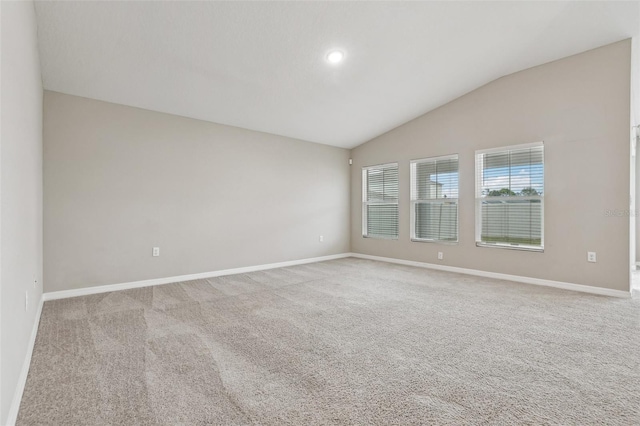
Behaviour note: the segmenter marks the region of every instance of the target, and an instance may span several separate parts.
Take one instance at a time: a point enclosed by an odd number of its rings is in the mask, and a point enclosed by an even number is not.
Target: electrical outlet
[[[324,240],[324,239],[323,235],[320,235],[319,238],[319,242],[321,242],[321,244]]]
[[[438,260],[443,260],[443,252],[438,252]]]
[[[587,261],[592,263],[596,263],[597,259],[596,256],[596,252],[588,252],[587,255]]]
[[[153,247],[152,254],[153,257],[157,257],[160,256],[160,248],[158,247]]]

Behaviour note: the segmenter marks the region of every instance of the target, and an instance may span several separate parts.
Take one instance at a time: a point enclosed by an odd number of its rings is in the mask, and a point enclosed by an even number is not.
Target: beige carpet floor
[[[328,262],[46,302],[43,311],[30,370],[17,424],[23,425],[181,424],[190,425],[217,424],[313,425],[318,424],[486,424],[640,425],[640,300],[618,299],[350,258]]]

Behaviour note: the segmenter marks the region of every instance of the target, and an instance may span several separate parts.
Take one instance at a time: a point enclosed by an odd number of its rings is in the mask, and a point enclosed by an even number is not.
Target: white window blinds
[[[488,245],[538,250],[543,250],[544,234],[544,148],[542,142],[538,143],[480,151],[476,151],[476,241],[478,245]]]
[[[415,241],[431,241],[458,242],[458,155],[449,156],[415,160],[411,162],[411,238]]]
[[[397,163],[376,166],[366,167],[362,170],[363,184],[363,237],[377,238],[398,239],[398,167]]]

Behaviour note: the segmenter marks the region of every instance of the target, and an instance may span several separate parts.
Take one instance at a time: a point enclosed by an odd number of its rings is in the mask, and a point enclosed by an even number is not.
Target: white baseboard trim
[[[584,285],[529,277],[512,275],[450,266],[413,261],[369,255],[357,253],[351,253],[352,257],[386,262],[418,267],[477,276],[512,281],[521,283],[537,285],[600,295],[624,298],[631,298],[631,292]]]
[[[41,297],[39,301],[33,327],[28,344],[27,350],[18,381],[9,410],[6,424],[12,426],[16,423],[19,410],[28,375],[38,329],[43,307],[44,297]]]
[[[339,254],[310,258],[267,264],[244,267],[200,273],[139,281],[114,284],[51,292],[47,292],[43,294],[44,301],[68,298],[101,293],[158,285],[224,276],[285,267],[318,262],[342,258],[350,257],[352,253],[343,253]]]

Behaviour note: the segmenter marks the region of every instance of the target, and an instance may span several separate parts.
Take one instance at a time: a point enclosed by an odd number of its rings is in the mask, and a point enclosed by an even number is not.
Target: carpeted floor
[[[18,419],[19,425],[170,424],[293,424],[484,424],[640,425],[640,300],[617,299],[350,258],[314,264],[46,302]]]

